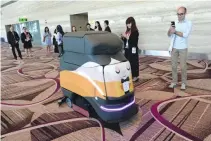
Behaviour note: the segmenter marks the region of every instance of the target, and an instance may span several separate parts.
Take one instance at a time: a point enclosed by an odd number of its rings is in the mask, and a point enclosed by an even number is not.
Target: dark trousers
[[[138,77],[139,75],[139,60],[138,47],[136,47],[136,53],[132,53],[132,49],[129,49],[128,55],[128,59],[130,63],[131,67],[132,75],[132,77]]]
[[[10,45],[12,46],[12,52],[15,59],[17,59],[17,57],[15,49],[17,50],[18,54],[18,55],[22,60],[22,55],[20,49],[19,48],[19,44]]]
[[[129,60],[129,53],[130,53],[128,48],[124,48],[124,52],[125,50],[124,54],[126,59]]]
[[[54,53],[59,53],[58,45],[56,43],[54,46]]]
[[[64,51],[63,50],[63,45],[58,45],[59,50],[59,54],[62,55]]]

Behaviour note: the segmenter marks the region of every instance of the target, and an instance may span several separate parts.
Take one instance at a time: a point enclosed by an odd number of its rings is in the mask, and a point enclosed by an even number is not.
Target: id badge
[[[132,54],[135,54],[136,52],[136,48],[134,46],[132,49]]]
[[[129,91],[129,81],[125,82],[123,84],[124,93],[125,92]]]

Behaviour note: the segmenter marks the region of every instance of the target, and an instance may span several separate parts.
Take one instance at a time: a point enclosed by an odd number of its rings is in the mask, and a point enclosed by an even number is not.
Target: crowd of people
[[[187,68],[186,64],[187,58],[187,41],[192,27],[192,23],[184,18],[188,10],[184,7],[180,7],[177,11],[178,21],[175,22],[175,25],[172,24],[167,34],[172,40],[171,45],[169,50],[172,56],[172,74],[173,80],[169,87],[172,88],[176,87],[177,83],[177,74],[178,58],[180,57],[181,70],[182,78],[182,83],[181,88],[182,90],[186,89],[187,71],[186,73]],[[138,45],[139,35],[139,31],[136,25],[136,20],[132,17],[128,17],[125,23],[126,27],[125,32],[121,34],[121,38],[124,43],[124,54],[128,61],[130,62],[131,66],[133,81],[135,82],[139,80],[139,50]],[[64,32],[62,26],[58,25],[54,31],[53,35],[50,32],[48,27],[45,27],[43,37],[43,42],[46,44],[47,54],[49,54],[52,46],[51,40],[53,36],[54,52],[59,53],[59,57],[64,53],[63,48],[63,38]],[[16,49],[20,58],[22,59],[21,52],[19,48],[19,38],[18,33],[14,31],[12,25],[7,35],[9,44],[11,45],[13,54],[15,59],[17,60],[17,56],[14,49]],[[32,56],[31,52],[32,44],[33,39],[29,31],[28,33],[26,27],[23,27],[23,32],[21,35],[21,39],[24,48],[26,52],[27,56]],[[94,30],[88,22],[86,25],[87,31],[103,31],[103,30],[99,21],[96,20]],[[104,24],[104,31],[112,32],[109,26],[109,21],[105,19]],[[77,32],[76,26],[72,26],[72,32]]]

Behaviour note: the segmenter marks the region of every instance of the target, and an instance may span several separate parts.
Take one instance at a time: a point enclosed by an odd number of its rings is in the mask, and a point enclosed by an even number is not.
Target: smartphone
[[[171,21],[171,26],[174,27],[175,27],[175,22],[173,21]]]

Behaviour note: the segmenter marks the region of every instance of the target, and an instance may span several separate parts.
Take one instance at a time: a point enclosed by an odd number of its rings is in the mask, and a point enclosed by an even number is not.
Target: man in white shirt
[[[171,84],[170,83],[169,88],[173,88],[176,87],[178,79],[177,73],[178,59],[180,58],[181,75],[182,79],[181,89],[184,90],[186,89],[187,73],[187,64],[186,66],[188,47],[188,38],[192,28],[192,22],[185,19],[186,13],[187,13],[187,9],[184,7],[180,7],[177,12],[178,20],[179,21],[175,21],[175,27],[171,26],[167,33],[170,38],[171,36],[171,44],[169,50],[171,52],[172,70],[172,76],[173,80]]]

